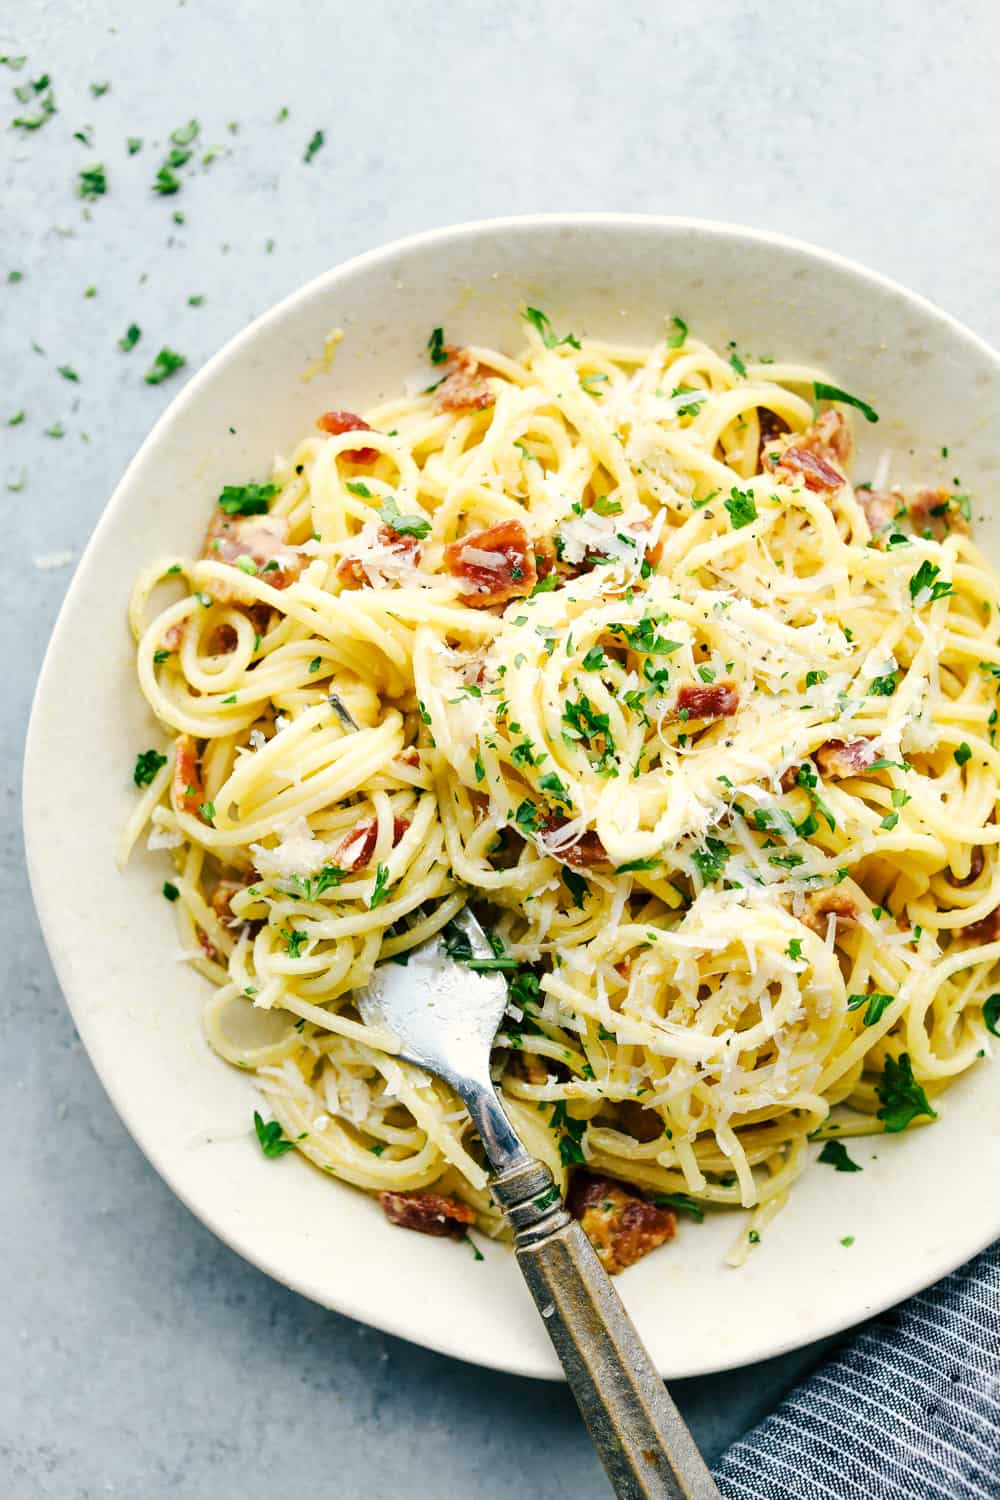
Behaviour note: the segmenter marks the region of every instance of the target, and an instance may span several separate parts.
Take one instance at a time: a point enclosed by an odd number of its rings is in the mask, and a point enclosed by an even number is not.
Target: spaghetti
[[[358,417],[332,411],[264,483],[223,490],[200,558],[159,560],[140,577],[130,602],[142,692],[175,741],[167,758],[147,751],[122,855],[142,836],[172,852],[177,913],[190,960],[212,984],[204,1029],[219,1055],[256,1075],[284,1135],[319,1167],[370,1192],[446,1194],[491,1234],[501,1230],[478,1143],[457,1097],[384,1050],[351,1003],[378,961],[401,961],[471,901],[489,929],[511,999],[494,1057],[498,1085],[516,1128],[563,1185],[576,1167],[699,1214],[709,1205],[751,1207],[751,1244],[820,1140],[932,1122],[938,1093],[988,1051],[999,1022],[989,983],[1000,958],[997,695],[1000,678],[998,580],[970,541],[966,496],[852,486],[846,404],[876,414],[807,367],[720,355],[674,319],[653,349],[556,336],[544,314],[526,310],[528,346],[517,360],[488,348],[450,349],[435,329],[427,388]],[[187,587],[172,603],[152,599],[171,574]]]

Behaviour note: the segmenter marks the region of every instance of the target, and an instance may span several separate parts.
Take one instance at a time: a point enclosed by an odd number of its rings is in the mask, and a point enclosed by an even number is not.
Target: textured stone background
[[[5,1108],[0,1349],[0,1492],[9,1497],[270,1500],[276,1495],[601,1497],[608,1491],[565,1390],[472,1370],[324,1312],[270,1282],[219,1245],[166,1190],[125,1134],[83,1056],[42,947],[28,893],[17,816],[21,745],[38,663],[72,568],[36,564],[78,554],[124,465],[184,377],[150,388],[140,377],[164,342],[185,353],[190,371],[275,299],[346,256],[416,229],[488,215],[568,208],[681,212],[780,229],[861,259],[932,297],[997,343],[1000,307],[994,295],[1000,131],[994,88],[1000,13],[992,3],[847,0],[793,7],[718,0],[710,7],[533,0],[346,4],[31,0],[0,25],[0,52],[30,57],[20,73],[0,67],[0,102],[20,113],[11,88],[50,72],[59,112],[35,133],[0,129],[0,421],[25,409],[23,424],[0,428],[0,477],[5,539],[2,894],[8,979],[0,1001],[0,1070]],[[821,1351],[813,1349],[744,1373],[681,1384],[677,1395],[711,1455],[769,1408]],[[195,116],[202,126],[198,154],[176,196],[159,199],[149,190],[172,130]],[[104,163],[109,191],[88,210],[75,193],[80,167]],[[115,342],[133,320],[144,330],[138,349],[124,356]],[[307,166],[303,148],[318,127],[327,143]],[[142,151],[126,156],[128,135],[143,137]]]

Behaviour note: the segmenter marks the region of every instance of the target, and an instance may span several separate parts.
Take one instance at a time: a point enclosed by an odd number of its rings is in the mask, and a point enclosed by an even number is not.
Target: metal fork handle
[[[606,1272],[581,1227],[565,1213],[548,1167],[530,1158],[493,1178],[492,1193],[514,1226],[516,1256],[603,1465],[619,1500],[722,1500],[713,1479]]]

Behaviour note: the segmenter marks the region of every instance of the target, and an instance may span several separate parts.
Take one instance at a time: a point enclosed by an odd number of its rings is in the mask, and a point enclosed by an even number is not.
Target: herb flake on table
[[[118,340],[118,348],[124,352],[130,352],[137,344],[141,336],[141,330],[137,324],[133,323],[128,326],[124,336]]]
[[[281,1123],[275,1120],[265,1122],[258,1111],[254,1111],[253,1117],[256,1136],[262,1153],[270,1159],[277,1159],[293,1149],[294,1142],[284,1137]]]
[[[305,149],[303,160],[306,164],[310,163],[325,143],[325,136],[322,130],[318,129],[312,135]]]
[[[158,385],[187,364],[186,357],[164,346],[156,356],[150,369],[145,372],[144,379],[145,383],[152,385]]]
[[[839,1172],[859,1172],[864,1169],[850,1157],[842,1141],[827,1140],[824,1145],[817,1159],[821,1163],[831,1165]]]

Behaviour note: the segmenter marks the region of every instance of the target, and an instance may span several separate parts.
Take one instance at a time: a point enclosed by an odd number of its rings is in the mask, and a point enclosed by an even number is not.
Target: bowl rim
[[[900,282],[853,259],[794,236],[729,221],[692,216],[600,211],[572,211],[489,217],[424,229],[370,248],[333,265],[291,291],[228,339],[194,374],[161,413],[133,455],[105,503],[71,577],[51,631],[35,687],[25,740],[21,790],[24,844],[29,882],[42,934],[61,991],[98,1079],[121,1121],[149,1163],[181,1202],[223,1243],[255,1267],[297,1293],[376,1329],[470,1364],[528,1378],[562,1380],[562,1372],[508,1358],[491,1358],[489,1347],[473,1356],[443,1318],[434,1337],[412,1331],[399,1316],[372,1310],[339,1285],[335,1297],[321,1294],[302,1277],[283,1271],[280,1256],[257,1249],[238,1224],[221,1221],[164,1159],[117,1085],[115,1070],[72,986],[64,982],[69,968],[59,917],[46,900],[42,845],[31,815],[40,712],[69,623],[67,618],[78,577],[110,528],[136,473],[164,432],[196,402],[220,369],[238,359],[262,332],[281,322],[292,310],[342,278],[434,244],[446,246],[488,234],[499,235],[542,229],[597,229],[666,230],[787,250],[879,289],[953,333],[1000,372],[1000,353],[959,319]],[[956,1254],[945,1247],[892,1289],[892,1294],[874,1299],[856,1321],[835,1314],[809,1336],[817,1340],[844,1331],[925,1289],[991,1244],[1000,1234],[1000,1211],[995,1226]],[[690,1375],[708,1375],[777,1357],[804,1346],[792,1333],[759,1353],[734,1361],[724,1355],[708,1359]]]

